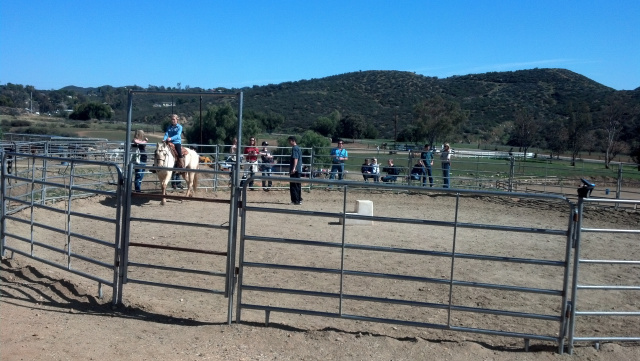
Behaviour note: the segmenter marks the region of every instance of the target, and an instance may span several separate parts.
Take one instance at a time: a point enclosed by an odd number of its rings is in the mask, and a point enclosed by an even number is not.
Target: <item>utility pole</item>
[[[394,150],[398,149],[397,148],[396,141],[397,143],[397,126],[398,118],[397,111],[397,107],[396,107],[394,119],[394,132],[395,130],[394,137]]]

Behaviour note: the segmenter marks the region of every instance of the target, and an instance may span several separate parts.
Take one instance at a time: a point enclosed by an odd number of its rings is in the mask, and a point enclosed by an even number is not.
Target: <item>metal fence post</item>
[[[513,185],[515,170],[515,159],[512,155],[510,158],[509,176],[508,191],[509,192],[513,192]]]
[[[579,281],[578,276],[579,271],[580,249],[582,222],[584,203],[583,197],[579,197],[577,207],[577,213],[575,213],[575,231],[573,241],[574,255],[572,280],[571,287],[572,287],[571,294],[571,308],[568,331],[569,331],[568,338],[568,346],[569,348],[568,353],[573,356],[574,344],[574,340],[576,321],[576,310],[577,294],[578,290],[577,286]]]
[[[618,165],[617,180],[616,199],[620,199],[621,195],[622,179],[622,172],[623,168],[622,163],[619,163]],[[616,206],[617,208],[617,203]]]

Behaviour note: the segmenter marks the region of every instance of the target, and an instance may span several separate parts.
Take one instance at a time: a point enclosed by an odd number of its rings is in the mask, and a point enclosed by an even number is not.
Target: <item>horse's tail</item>
[[[193,183],[193,188],[194,194],[197,189],[198,185],[198,172],[194,172]],[[200,164],[198,155],[194,150],[193,153],[193,157],[195,160],[195,168],[193,169],[199,169]]]

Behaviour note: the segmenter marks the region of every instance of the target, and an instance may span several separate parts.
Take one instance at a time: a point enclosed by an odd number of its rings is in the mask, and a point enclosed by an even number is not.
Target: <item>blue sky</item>
[[[86,87],[139,85],[186,86],[208,88],[262,85],[316,78],[363,70],[399,70],[443,78],[455,75],[538,68],[566,68],[619,91],[640,88],[640,1],[636,0],[552,0],[459,1],[455,0],[380,1],[350,0],[217,1],[213,0],[173,1],[119,0],[3,0],[0,4],[0,84],[10,83],[34,86],[45,91],[71,85]]]

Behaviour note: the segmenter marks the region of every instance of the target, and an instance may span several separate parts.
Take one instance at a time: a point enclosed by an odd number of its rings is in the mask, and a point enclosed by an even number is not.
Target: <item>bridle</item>
[[[155,162],[154,166],[161,167],[167,167],[166,162],[166,161],[169,156],[169,152],[168,147],[164,144],[163,144],[158,148],[156,149],[154,158]]]

